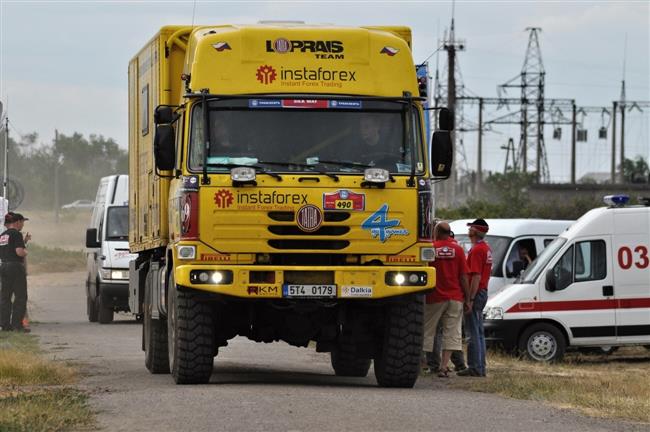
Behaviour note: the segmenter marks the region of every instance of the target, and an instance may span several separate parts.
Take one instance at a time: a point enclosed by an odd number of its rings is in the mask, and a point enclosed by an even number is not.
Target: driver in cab
[[[377,117],[370,115],[365,115],[360,119],[359,128],[360,141],[359,144],[359,161],[375,167],[382,168],[394,172],[399,158],[399,152],[390,148],[386,135],[387,132]]]

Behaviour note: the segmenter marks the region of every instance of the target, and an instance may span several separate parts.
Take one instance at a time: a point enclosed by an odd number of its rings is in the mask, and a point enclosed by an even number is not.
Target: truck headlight
[[[435,248],[431,247],[424,247],[420,248],[420,261],[426,262],[430,262],[435,261]]]
[[[504,318],[504,313],[503,308],[499,307],[487,307],[484,312],[484,319],[489,320],[499,320]]]
[[[196,247],[192,245],[190,246],[185,245],[183,246],[178,246],[177,252],[178,254],[178,258],[180,259],[184,259],[188,260],[195,259],[196,255]]]

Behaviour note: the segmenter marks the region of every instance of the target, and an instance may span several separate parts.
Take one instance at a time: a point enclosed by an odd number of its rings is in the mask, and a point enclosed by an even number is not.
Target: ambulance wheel
[[[554,326],[546,323],[540,323],[532,325],[525,330],[519,340],[519,351],[525,355],[529,359],[542,362],[555,362],[561,360],[564,355],[566,347],[566,341],[564,336],[561,331]]]
[[[347,333],[342,333],[339,337],[339,342],[337,347],[331,353],[331,363],[336,375],[336,376],[353,377],[366,377],[370,368],[371,360],[368,358],[361,358],[356,355],[356,348],[351,334]]]
[[[96,306],[95,301],[92,300],[88,294],[87,295],[87,314],[89,322],[97,322],[98,320],[98,315]]]
[[[374,360],[374,373],[380,387],[394,387],[409,388],[413,387],[418,377],[420,369],[420,361],[423,339],[423,296],[413,296],[407,301],[389,305],[385,309],[383,341],[379,355]]]
[[[99,294],[96,299],[97,300],[96,305],[98,316],[98,322],[101,324],[107,324],[112,322],[114,317],[114,312],[112,307],[107,307],[102,300],[103,297]]]
[[[170,272],[168,284],[169,295],[168,308],[168,344],[171,374],[176,384],[205,384],[209,382],[213,370],[214,352],[214,328],[211,305],[201,302],[195,293],[189,290],[184,290],[175,284],[173,272]]]
[[[168,340],[167,333],[167,322],[161,318],[156,320],[152,319],[152,305],[151,278],[150,273],[147,273],[147,280],[145,284],[145,295],[143,307],[144,308],[143,325],[143,346],[145,353],[145,365],[151,374],[164,374],[169,373]]]

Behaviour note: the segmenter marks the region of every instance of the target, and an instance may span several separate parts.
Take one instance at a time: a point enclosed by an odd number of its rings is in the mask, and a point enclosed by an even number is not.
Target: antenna
[[[196,4],[196,0],[193,1],[192,18],[192,27],[194,27],[195,16]]]

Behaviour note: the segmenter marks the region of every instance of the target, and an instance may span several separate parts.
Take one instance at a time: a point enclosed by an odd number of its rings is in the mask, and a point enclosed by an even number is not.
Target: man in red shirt
[[[478,219],[468,224],[469,228],[468,236],[473,246],[467,255],[467,262],[469,278],[469,293],[465,300],[465,314],[466,331],[469,335],[468,351],[468,369],[457,373],[462,376],[486,376],[486,364],[485,360],[486,350],[483,323],[483,310],[487,301],[487,291],[492,265],[492,255],[490,247],[484,240],[489,228],[487,222],[483,219]]]
[[[424,324],[425,333],[424,338],[424,348],[432,349],[439,320],[442,326],[442,357],[438,377],[448,377],[448,363],[453,351],[462,351],[462,320],[463,304],[468,292],[467,269],[463,248],[450,238],[451,230],[449,224],[444,221],[436,225],[433,244],[436,251],[436,259],[433,265],[436,269],[436,289],[426,297]]]

